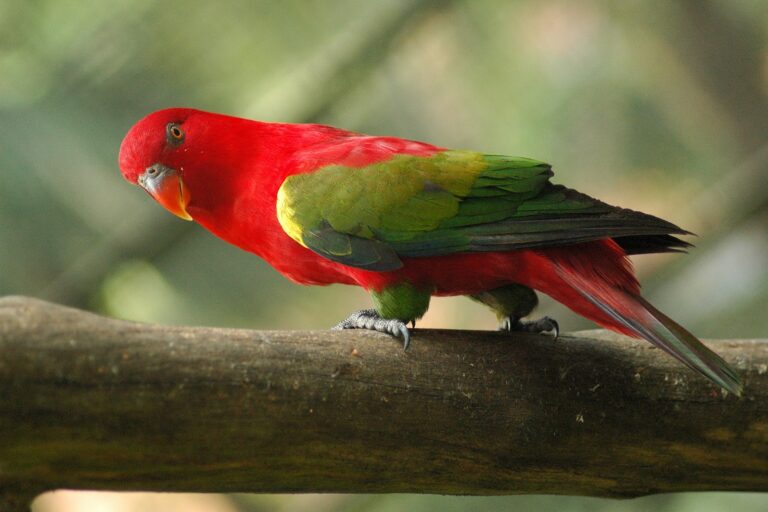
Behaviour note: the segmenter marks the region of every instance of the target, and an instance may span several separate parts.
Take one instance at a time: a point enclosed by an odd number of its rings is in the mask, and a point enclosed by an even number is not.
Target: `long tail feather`
[[[657,309],[639,295],[614,286],[598,285],[576,274],[560,269],[559,275],[581,295],[618,325],[605,324],[613,329],[627,332],[650,342],[728,391],[741,396],[743,386],[736,372],[722,358],[702,344],[696,337]]]

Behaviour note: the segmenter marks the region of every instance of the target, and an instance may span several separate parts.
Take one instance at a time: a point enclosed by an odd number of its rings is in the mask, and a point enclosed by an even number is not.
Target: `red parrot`
[[[525,321],[538,302],[534,289],[549,295],[581,315],[609,329],[651,342],[726,390],[740,395],[742,386],[733,368],[686,330],[644,300],[627,255],[681,250],[690,245],[674,236],[689,233],[661,218],[612,206],[552,182],[551,165],[531,159],[452,150],[429,144],[392,137],[370,136],[316,124],[267,123],[185,108],[174,108],[151,113],[133,126],[121,144],[119,159],[121,173],[130,182],[139,185],[164,207],[181,218],[194,220],[224,240],[263,258],[289,279],[304,285],[350,284],[369,290],[376,308],[357,311],[337,325],[337,329],[362,328],[402,336],[407,349],[410,337],[407,324],[425,315],[431,296],[465,295],[490,307],[499,317],[503,331],[557,332],[557,323],[549,318]]]

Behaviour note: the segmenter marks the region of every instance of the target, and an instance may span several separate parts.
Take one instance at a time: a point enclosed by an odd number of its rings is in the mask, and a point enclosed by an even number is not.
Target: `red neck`
[[[287,175],[296,172],[290,162],[297,151],[319,143],[347,137],[350,133],[325,126],[267,123],[216,115],[207,118],[204,126],[198,129],[203,144],[190,146],[188,157],[195,165],[186,170],[181,162],[182,177],[190,191],[191,200],[187,209],[195,220],[217,235],[247,250],[254,250],[254,243],[267,242],[269,232],[279,228],[275,213],[275,203],[277,191]]]
[[[231,209],[233,197],[241,200],[272,197],[290,171],[285,164],[296,151],[318,143],[348,136],[348,132],[318,125],[267,123],[223,116],[210,116],[200,131],[205,143],[190,149],[196,168],[186,171],[181,164],[185,184],[190,188],[192,200],[189,206],[190,212],[195,217],[206,217],[222,209]]]

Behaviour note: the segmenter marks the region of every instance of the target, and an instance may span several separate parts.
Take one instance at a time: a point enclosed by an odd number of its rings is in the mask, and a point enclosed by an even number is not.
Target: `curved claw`
[[[405,324],[401,324],[399,328],[399,332],[403,339],[403,349],[407,351],[410,347],[411,341],[410,331]]]
[[[553,332],[555,341],[559,336],[559,325],[557,321],[547,316],[536,320],[524,321],[517,318],[509,317],[503,319],[500,325],[499,330],[510,332],[526,332],[539,334],[545,332]]]
[[[560,328],[559,330],[559,325],[557,321],[548,317],[544,317],[551,321],[552,325],[552,329],[551,329],[554,333],[554,340],[557,340],[559,336]]]
[[[403,337],[403,349],[407,351],[410,346],[411,340],[410,331],[405,323],[396,319],[385,319],[380,316],[376,310],[370,309],[355,312],[332,328],[333,330],[354,329],[366,329],[389,334],[395,337]]]

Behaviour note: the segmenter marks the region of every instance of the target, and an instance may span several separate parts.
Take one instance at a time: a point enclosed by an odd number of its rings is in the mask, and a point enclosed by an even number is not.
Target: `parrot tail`
[[[628,260],[621,249],[612,241],[604,241],[601,247],[594,247],[598,257],[588,262],[581,258],[573,259],[573,253],[560,254],[551,259],[556,274],[570,289],[571,300],[565,303],[578,312],[606,327],[631,336],[644,339],[665,351],[689,367],[735,395],[741,396],[743,385],[733,368],[692,334],[641,297]],[[607,265],[616,262],[616,255],[620,258],[621,266]],[[582,300],[574,301],[573,291],[577,292]],[[555,298],[559,293],[550,294]]]

